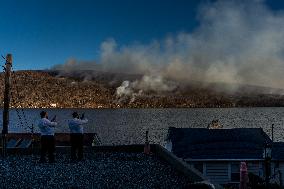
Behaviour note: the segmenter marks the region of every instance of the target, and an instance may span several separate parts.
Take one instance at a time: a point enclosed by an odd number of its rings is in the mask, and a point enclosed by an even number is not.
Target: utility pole
[[[4,105],[3,116],[3,120],[2,139],[2,155],[5,157],[7,154],[7,142],[6,135],[8,134],[9,116],[9,108],[10,100],[10,96],[11,78],[10,80],[11,74],[12,60],[12,56],[11,54],[7,54],[6,57],[6,61],[4,70],[5,72],[5,79],[4,84],[5,82],[4,95]]]
[[[273,143],[274,141],[274,124],[273,123],[271,127],[271,131],[272,137],[271,135],[272,141]]]

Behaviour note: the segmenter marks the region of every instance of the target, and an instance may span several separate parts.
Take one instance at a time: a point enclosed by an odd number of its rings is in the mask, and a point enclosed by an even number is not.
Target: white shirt
[[[54,135],[54,128],[57,124],[56,122],[52,122],[50,121],[46,118],[42,118],[39,122],[38,126],[40,130],[41,135]]]
[[[84,119],[73,118],[72,120],[69,120],[68,124],[70,129],[70,133],[79,133],[83,134],[83,127],[82,125],[87,123],[89,121],[86,118]]]

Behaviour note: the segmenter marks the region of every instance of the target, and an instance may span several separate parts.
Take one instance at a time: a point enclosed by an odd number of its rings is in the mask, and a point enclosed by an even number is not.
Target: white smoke
[[[123,81],[121,85],[116,90],[116,94],[118,98],[118,102],[130,99],[130,103],[135,101],[136,97],[143,95],[144,92],[152,91],[158,93],[170,92],[176,88],[176,84],[174,82],[166,81],[160,76],[152,76],[144,75],[141,80],[136,80],[132,82],[128,81]]]
[[[116,95],[120,98],[124,96],[129,96],[133,94],[133,90],[131,86],[130,87],[130,82],[128,81],[123,81],[123,82],[120,87],[118,87],[116,91]]]
[[[101,48],[101,55],[99,63],[78,63],[68,64],[61,66],[64,70],[93,69],[110,72],[138,74],[144,75],[141,80],[132,82],[123,82],[121,86],[117,88],[117,95],[120,96],[121,94],[131,96],[138,93],[141,90],[140,94],[148,90],[163,91],[170,91],[176,88],[176,84],[167,84],[167,80],[171,79],[179,83],[195,81],[200,81],[204,83],[213,82],[223,82],[228,83],[257,85],[283,89],[284,83],[284,11],[273,11],[266,6],[264,1],[254,0],[250,1],[242,0],[221,0],[200,6],[198,17],[200,25],[191,33],[182,32],[174,36],[169,36],[162,40],[156,40],[148,44],[141,44],[137,43],[125,46],[119,46],[114,39],[109,39],[102,43]]]
[[[136,97],[141,95],[143,91],[141,90],[140,90],[137,92],[135,92],[135,83],[131,83],[130,81],[124,81],[121,85],[121,86],[117,88],[116,92],[117,100],[118,103],[124,102],[126,101],[130,103],[134,102],[136,99]]]

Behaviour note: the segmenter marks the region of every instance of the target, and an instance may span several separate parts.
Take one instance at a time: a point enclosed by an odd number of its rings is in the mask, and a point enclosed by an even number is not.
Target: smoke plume
[[[101,54],[98,63],[92,62],[84,63],[72,61],[54,68],[59,69],[69,72],[73,70],[86,69],[97,70],[102,71],[144,75],[141,80],[123,82],[121,86],[117,88],[117,96],[138,94],[144,91],[150,90],[163,91],[170,91],[174,89],[177,83],[199,81],[204,83],[217,82],[222,82],[238,84],[246,84],[264,86],[275,88],[283,88],[284,84],[284,11],[274,11],[267,7],[264,1],[258,0],[247,1],[243,0],[221,0],[216,2],[200,5],[198,16],[199,26],[191,33],[182,32],[176,35],[169,36],[162,40],[156,40],[148,44],[141,44],[137,43],[124,46],[118,45],[114,39],[108,39],[101,44]],[[175,81],[176,83],[168,83],[169,79]]]
[[[175,89],[176,88],[176,84],[174,82],[166,81],[160,76],[150,76],[144,75],[141,80],[136,80],[132,82],[128,81],[129,80],[123,81],[123,83],[117,88],[116,92],[117,98],[118,96],[118,101],[122,101],[127,100],[130,96],[130,102],[134,102],[136,97],[141,95],[145,92],[151,91],[159,94],[160,93],[169,92]]]

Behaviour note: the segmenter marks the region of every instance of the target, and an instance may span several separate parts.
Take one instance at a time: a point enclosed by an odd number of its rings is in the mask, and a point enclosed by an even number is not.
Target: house
[[[278,182],[282,187],[284,184],[284,142],[274,142],[272,148],[272,168],[271,172],[275,175],[276,179],[275,179],[276,181],[278,177],[279,182]]]
[[[178,128],[170,127],[168,133],[166,148],[178,157],[181,158],[193,167],[198,170],[213,183],[221,184],[225,184],[229,183],[238,185],[240,177],[240,162],[245,161],[247,164],[249,172],[261,177],[265,177],[264,157],[263,159],[264,146],[267,144],[275,144],[272,149],[271,174],[275,181],[281,184],[284,178],[282,173],[284,173],[284,143],[273,143],[267,134],[260,128],[246,128],[224,129],[189,128]],[[275,179],[280,174],[281,179]]]

